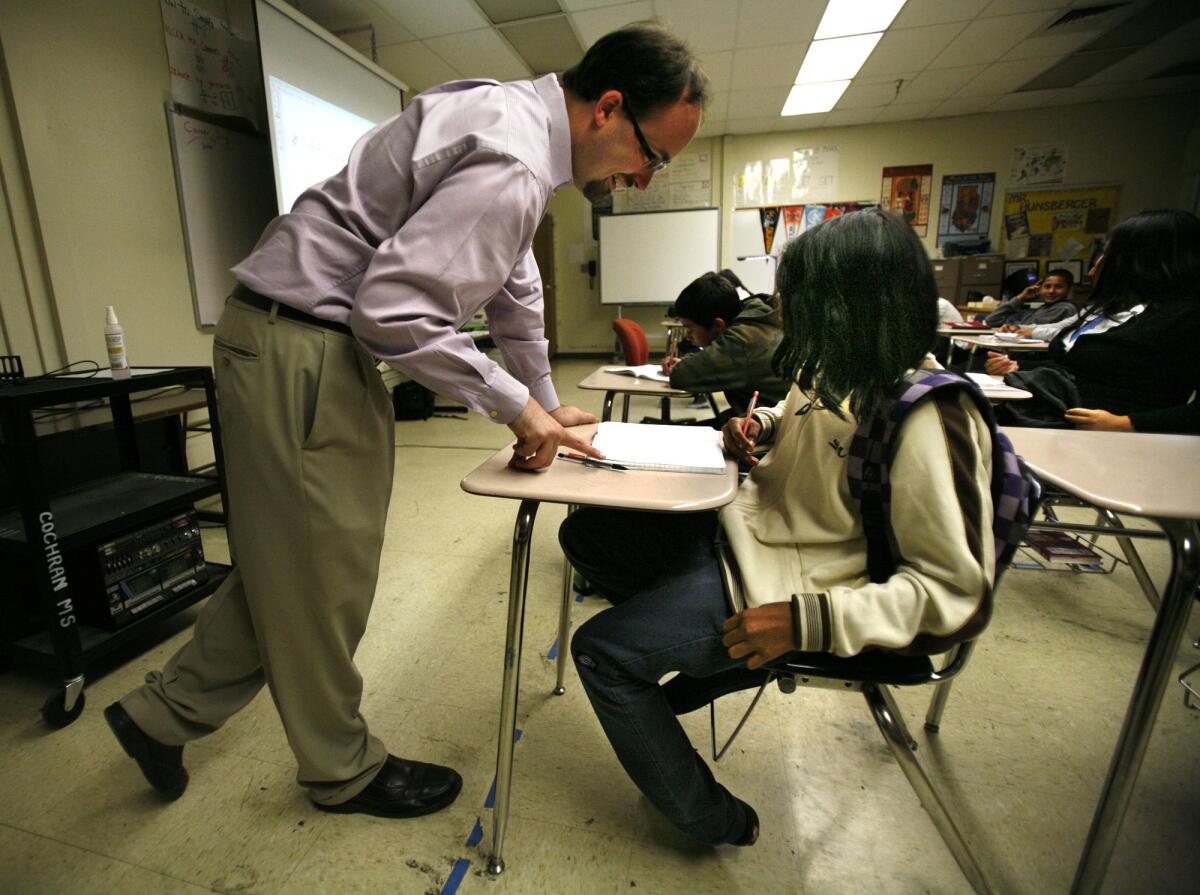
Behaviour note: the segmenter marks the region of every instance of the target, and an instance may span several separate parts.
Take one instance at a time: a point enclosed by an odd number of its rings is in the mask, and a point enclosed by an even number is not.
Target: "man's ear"
[[[617,112],[623,103],[623,96],[621,92],[615,89],[611,89],[604,92],[595,102],[593,106],[593,123],[598,126],[606,124]]]

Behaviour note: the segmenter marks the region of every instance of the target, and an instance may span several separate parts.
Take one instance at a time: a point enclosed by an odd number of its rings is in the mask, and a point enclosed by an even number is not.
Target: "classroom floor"
[[[428,818],[404,822],[318,813],[294,781],[295,765],[266,692],[219,732],[186,748],[191,787],[176,803],[159,803],[110,735],[100,712],[186,641],[195,609],[175,617],[159,635],[90,677],[85,713],[68,729],[49,731],[38,715],[52,680],[20,665],[0,678],[0,885],[6,893],[414,893],[756,893],[967,893],[970,888],[879,737],[860,695],[824,691],[768,692],[751,724],[715,771],[731,790],[757,807],[763,836],[753,849],[697,847],[674,832],[635,790],[615,760],[571,669],[565,696],[551,696],[561,560],[555,537],[563,508],[543,506],[534,533],[507,873],[493,880],[484,871],[491,819],[484,806],[493,778],[514,502],[468,496],[457,487],[461,477],[510,439],[508,430],[475,416],[398,423],[395,483],[374,614],[356,659],[365,679],[363,713],[393,752],[455,766],[466,780],[455,805]],[[1012,570],[1003,582],[990,629],[952,694],[940,734],[931,737],[921,726],[928,690],[898,694],[926,762],[998,893],[1048,893],[1068,890],[1148,634],[1153,614],[1126,567],[1108,575]],[[1171,680],[1106,880],[1105,892],[1193,892],[1200,873],[1200,713],[1184,709],[1181,687]],[[573,387],[599,361],[574,359],[554,363],[561,399],[599,412],[602,395]],[[1166,576],[1165,547],[1152,541],[1142,551],[1156,582]],[[1193,618],[1174,673],[1200,660]],[[700,751],[707,750],[707,714],[695,713],[685,723]],[[744,699],[740,694],[720,706],[725,730]],[[577,620],[602,610],[593,596],[576,604]],[[205,542],[214,558],[227,557],[218,529]],[[656,413],[654,402],[635,399],[632,417]]]

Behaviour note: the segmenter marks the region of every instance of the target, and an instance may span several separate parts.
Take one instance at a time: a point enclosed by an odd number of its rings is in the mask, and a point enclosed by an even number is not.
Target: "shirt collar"
[[[565,96],[555,74],[549,74],[532,82],[534,88],[545,105],[550,116],[550,167],[555,191],[560,189],[573,181],[570,131]]]

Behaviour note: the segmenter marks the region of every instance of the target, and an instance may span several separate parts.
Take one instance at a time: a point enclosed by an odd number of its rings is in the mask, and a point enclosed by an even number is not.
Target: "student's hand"
[[[991,375],[1005,375],[1019,370],[1019,364],[1014,360],[1008,356],[1001,353],[989,351],[987,360],[985,364],[985,371]]]
[[[1039,280],[1024,289],[1017,297],[1019,301],[1023,302],[1035,299],[1040,293],[1041,281]]]
[[[747,668],[753,670],[796,648],[791,602],[773,602],[759,607],[743,610],[725,621],[723,626],[726,633],[722,640],[730,657],[736,659],[747,657]]]
[[[1135,431],[1129,416],[1116,415],[1101,409],[1071,408],[1065,412],[1065,418],[1077,428],[1096,431],[1115,431],[1130,432]]]
[[[515,468],[536,469],[551,465],[559,445],[565,445],[571,449],[592,457],[603,458],[603,454],[577,435],[567,432],[561,423],[543,409],[531,396],[521,414],[508,425],[517,437],[513,455],[508,465]]]
[[[723,428],[723,439],[725,448],[733,455],[753,465],[757,465],[758,459],[753,456],[756,440],[761,433],[762,427],[752,414],[748,422],[741,416],[730,419]]]
[[[675,367],[679,363],[679,358],[675,356],[667,356],[663,361],[661,369],[664,374],[670,374]]]

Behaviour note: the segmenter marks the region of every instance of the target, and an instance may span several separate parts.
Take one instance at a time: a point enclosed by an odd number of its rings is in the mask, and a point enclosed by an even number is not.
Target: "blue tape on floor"
[[[483,836],[483,830],[480,818],[477,818],[474,828],[465,843],[467,847],[473,847],[479,844]]]
[[[456,892],[471,863],[466,858],[460,858],[456,862],[446,882],[441,891],[441,895],[452,895]]]
[[[494,777],[483,807],[490,809],[494,807],[496,784],[496,779]],[[521,739],[523,732],[520,728],[516,728],[514,734],[514,745]]]
[[[575,597],[575,601],[579,603],[582,603],[586,597],[582,594],[577,594]]]
[[[548,653],[548,659],[553,660],[557,658],[558,646],[558,639],[556,638],[552,644]]]

